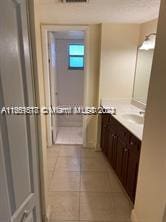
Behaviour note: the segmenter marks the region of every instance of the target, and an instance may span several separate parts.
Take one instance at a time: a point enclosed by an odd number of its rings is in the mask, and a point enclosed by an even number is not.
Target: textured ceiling
[[[39,2],[39,10],[40,15],[43,20],[49,20],[47,16],[49,12],[49,17],[53,18],[59,22],[74,23],[96,23],[109,22],[132,23],[141,23],[157,18],[159,10],[160,0],[92,0],[88,3],[79,3],[63,4],[56,0],[35,0]]]

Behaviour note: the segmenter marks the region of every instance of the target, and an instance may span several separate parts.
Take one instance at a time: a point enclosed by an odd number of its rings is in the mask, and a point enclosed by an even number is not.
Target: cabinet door
[[[118,176],[124,187],[126,187],[127,179],[128,160],[128,149],[127,144],[122,141],[118,138],[117,142],[116,151],[117,149],[116,162],[116,172]]]
[[[122,166],[122,172],[120,173],[122,173],[121,177],[121,181],[124,187],[126,188],[127,180],[127,176],[128,164],[129,150],[127,146],[128,145],[125,145],[123,151]]]
[[[108,141],[109,135],[108,126],[109,120],[109,116],[105,114],[106,115],[102,115],[102,121],[101,136],[101,148],[104,154],[107,156],[108,152]]]
[[[117,139],[116,132],[115,128],[111,128],[109,129],[109,133],[108,144],[109,142],[108,149],[108,158],[110,162],[110,163],[114,170],[116,167],[116,163],[117,149],[116,147],[117,143]]]
[[[136,146],[138,145],[133,145],[132,147],[131,145],[128,153],[128,163],[127,180],[126,189],[128,194],[133,202],[134,202],[135,198],[136,188],[138,172],[139,160],[139,147]]]
[[[116,172],[120,180],[122,181],[122,168],[123,160],[124,150],[126,147],[124,143],[122,142],[120,141],[122,140],[117,139],[117,152],[116,167]]]
[[[107,158],[108,156],[108,151],[109,147],[108,149],[109,145],[109,129],[108,125],[105,125],[104,128],[104,147],[103,151],[106,156]]]
[[[104,134],[105,136],[104,132],[105,134],[104,130],[105,132],[104,127],[104,119],[102,118],[104,118],[102,114],[101,119],[101,139],[100,143],[101,149],[104,153]]]

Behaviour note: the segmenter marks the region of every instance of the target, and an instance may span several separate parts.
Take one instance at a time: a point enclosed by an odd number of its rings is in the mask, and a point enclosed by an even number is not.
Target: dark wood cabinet
[[[115,168],[117,175],[121,181],[122,179],[122,172],[123,158],[125,148],[125,144],[121,142],[122,141],[118,139],[117,144],[117,148],[116,146],[117,151],[117,155],[116,168]]]
[[[117,136],[114,131],[113,129],[109,129],[108,145],[108,158],[114,170],[116,167],[117,155],[117,151],[116,147],[117,143]]]
[[[112,167],[115,171],[120,180],[133,203],[134,203],[136,190],[138,171],[140,153],[141,141],[137,138],[131,133],[120,123],[111,115],[109,114],[103,114],[102,116],[101,139],[101,148],[103,152],[106,156]]]
[[[107,156],[108,154],[108,145],[109,133],[108,129],[109,127],[109,123],[110,115],[106,114],[104,115],[103,115],[102,119],[101,134],[101,148],[103,153]]]
[[[141,142],[133,137],[132,135],[131,138],[128,151],[128,168],[126,182],[127,182],[126,186],[126,190],[128,194],[134,202],[135,198],[135,195],[137,182],[138,170],[140,156],[140,152]]]
[[[129,151],[127,146],[126,144],[123,150],[122,166],[122,168],[121,181],[124,187],[126,187],[127,183],[127,179],[128,169],[128,159]]]
[[[108,135],[108,157],[109,161],[111,164],[114,170],[116,168],[117,154],[117,148],[116,150],[117,142],[117,126],[116,122],[112,116],[110,116],[109,122],[108,133],[109,137]]]

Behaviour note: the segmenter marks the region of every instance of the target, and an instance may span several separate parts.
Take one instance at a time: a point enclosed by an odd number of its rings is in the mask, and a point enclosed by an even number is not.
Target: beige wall
[[[139,24],[102,24],[101,45],[101,51],[100,72],[100,76],[99,101],[101,98],[108,99],[124,99],[124,98],[128,99],[132,98],[133,85],[135,69],[136,56],[137,46],[143,42],[147,34],[151,33],[156,32],[157,26],[157,18],[155,20],[138,25]]]
[[[84,40],[61,39],[56,39],[56,83],[58,95],[57,98],[57,105],[60,106],[66,105],[71,106],[76,105],[83,106],[84,88],[84,79],[85,75],[84,70],[77,70],[69,69],[68,66],[69,66],[68,59],[68,45],[71,44],[84,44]],[[63,126],[61,127],[70,126],[82,126],[82,116],[80,115],[58,115],[57,118],[57,122],[58,126]]]
[[[131,99],[132,95],[132,91],[133,85],[134,75],[136,56],[136,52],[138,43],[140,26],[137,24],[102,24],[101,50],[100,75],[100,98],[109,99],[115,99],[124,98]]]
[[[166,27],[165,23],[166,19],[166,1],[162,0],[161,10],[160,14],[158,32],[157,36],[157,40],[152,69],[148,99],[147,109],[145,121],[145,125],[142,148],[140,162],[138,182],[135,205],[133,215],[133,221],[142,222],[166,222],[166,100],[165,96],[166,80],[166,60],[165,62],[166,54]]]
[[[88,98],[87,105],[90,106],[98,106],[98,96],[99,80],[99,76],[100,56],[100,52],[101,32],[101,26],[99,25],[90,25],[89,30],[90,28],[89,39],[89,58],[90,56],[89,63],[89,73],[87,78],[88,92]],[[87,127],[87,137],[88,145],[91,147],[96,147],[97,143],[97,117],[95,116],[88,116],[87,118],[88,122]]]

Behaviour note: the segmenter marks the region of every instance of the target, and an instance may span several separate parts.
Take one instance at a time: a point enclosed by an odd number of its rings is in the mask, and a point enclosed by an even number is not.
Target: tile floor
[[[56,140],[55,143],[58,144],[74,144],[79,145],[83,144],[83,140],[82,127],[58,127]]]
[[[116,176],[105,158],[101,152],[95,152],[91,149],[86,149],[81,146],[67,145],[56,145],[48,149],[48,173],[49,195],[49,204],[51,208],[51,218],[50,222],[71,221],[89,221],[96,222],[94,221],[107,222],[129,222],[132,207],[123,190]]]

